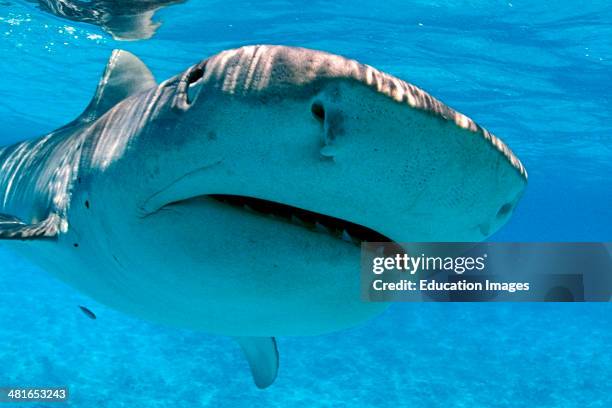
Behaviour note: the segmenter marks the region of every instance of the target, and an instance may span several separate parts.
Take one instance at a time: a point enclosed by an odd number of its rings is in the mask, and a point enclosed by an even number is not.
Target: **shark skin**
[[[168,325],[235,337],[246,355],[257,385],[263,389],[275,380],[278,368],[278,353],[274,336],[315,335],[352,327],[381,313],[387,305],[360,301],[360,242],[365,241],[425,242],[430,241],[481,241],[501,227],[510,217],[526,186],[527,174],[522,164],[500,139],[415,86],[356,61],[323,52],[282,46],[249,46],[216,54],[158,85],[142,61],[124,51],[114,51],[91,103],[79,118],[46,136],[0,149],[0,239],[66,283],[102,303],[133,316]]]
[[[130,41],[148,39],[154,36],[161,23],[154,21],[155,12],[162,8],[185,2],[187,0],[93,0],[89,1],[77,0],[27,0],[28,2],[36,4],[41,10],[62,18],[72,21],[91,24],[98,26],[111,35],[116,40]]]

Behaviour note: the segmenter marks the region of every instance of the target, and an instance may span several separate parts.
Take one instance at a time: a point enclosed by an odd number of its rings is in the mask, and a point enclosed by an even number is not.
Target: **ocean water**
[[[385,1],[191,1],[160,10],[156,17],[164,23],[152,39],[144,41],[116,41],[98,27],[66,20],[43,12],[27,1],[0,1],[0,145],[4,145],[46,133],[74,119],[88,104],[112,48],[124,48],[141,57],[160,81],[221,50],[254,43],[296,45],[338,53],[375,66],[419,86],[494,132],[510,145],[529,171],[529,187],[510,222],[491,239],[503,241],[612,241],[612,4],[607,1],[572,2],[568,1]],[[231,339],[159,326],[122,315],[78,293],[0,246],[0,385],[69,385],[71,407],[277,407],[441,407],[610,407],[612,403],[612,308],[609,304],[395,304],[385,314],[356,328],[324,336],[278,339],[282,365],[276,384],[264,391],[254,388],[246,362]],[[83,303],[96,312],[98,320],[89,320],[77,308]]]

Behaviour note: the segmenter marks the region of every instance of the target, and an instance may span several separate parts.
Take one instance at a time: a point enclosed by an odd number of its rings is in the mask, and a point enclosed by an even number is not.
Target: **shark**
[[[155,13],[162,8],[185,2],[187,0],[133,0],[129,1],[113,0],[25,0],[37,5],[39,9],[60,18],[76,22],[96,25],[109,34],[116,40],[131,41],[148,39],[154,36],[161,23],[154,21]]]
[[[277,336],[311,336],[353,327],[383,312],[388,305],[360,300],[360,245],[365,242],[483,241],[507,222],[526,188],[527,172],[519,160],[499,138],[414,85],[360,62],[327,52],[287,46],[256,45],[221,52],[158,84],[145,64],[127,51],[114,50],[90,103],[78,118],[47,135],[0,149],[0,240],[62,281],[111,308],[148,321],[235,338],[245,354],[256,385],[262,389],[274,383],[279,367]]]

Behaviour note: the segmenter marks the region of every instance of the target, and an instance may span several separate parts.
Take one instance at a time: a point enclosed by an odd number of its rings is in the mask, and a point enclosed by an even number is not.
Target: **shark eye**
[[[318,121],[323,122],[324,122],[325,118],[325,110],[321,102],[314,102],[311,107],[311,111],[313,115]]]
[[[187,103],[191,104],[195,101],[198,96],[204,81],[202,79],[204,75],[204,70],[201,68],[197,68],[192,70],[188,77],[187,81],[188,85],[187,92]]]
[[[204,73],[203,69],[199,68],[195,68],[197,69],[192,70],[188,78],[188,83],[190,86],[195,83],[197,82],[203,77]]]

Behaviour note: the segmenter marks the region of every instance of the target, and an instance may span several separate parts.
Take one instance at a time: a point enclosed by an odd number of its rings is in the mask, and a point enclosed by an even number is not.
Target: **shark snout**
[[[359,222],[380,232],[395,240],[481,240],[491,235],[507,222],[519,201],[526,184],[526,174],[520,162],[500,140],[458,112],[441,105],[431,97],[423,98],[423,105],[413,106],[400,96],[394,99],[392,91],[378,89],[362,81],[336,80],[310,101],[309,110],[313,120],[320,128],[320,154],[328,175],[350,192],[353,198],[349,205],[361,212],[338,211],[336,216],[353,217]]]

